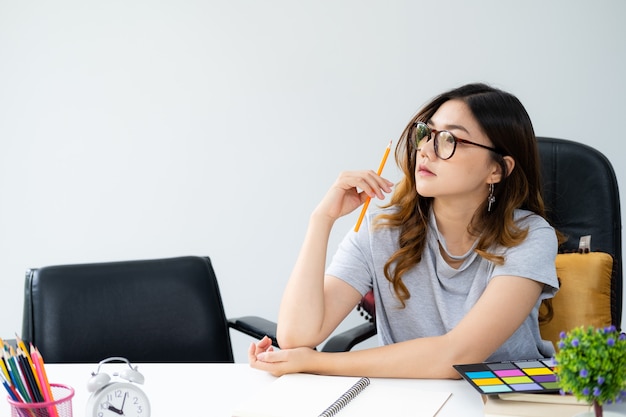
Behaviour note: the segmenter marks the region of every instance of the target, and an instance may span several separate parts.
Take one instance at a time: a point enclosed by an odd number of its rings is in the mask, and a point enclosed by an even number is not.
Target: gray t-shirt
[[[553,297],[558,289],[555,262],[558,244],[554,229],[542,218],[528,211],[516,210],[515,217],[517,224],[523,228],[528,228],[528,236],[520,245],[509,248],[492,248],[489,252],[501,254],[505,257],[505,263],[499,266],[479,256],[471,249],[459,269],[451,268],[442,257],[439,247],[439,242],[445,249],[445,242],[438,232],[434,215],[430,216],[427,244],[420,262],[403,276],[402,280],[411,294],[404,309],[396,297],[391,284],[383,273],[385,263],[398,248],[398,229],[386,227],[371,230],[371,221],[379,212],[393,210],[389,208],[372,211],[365,218],[359,232],[350,231],[342,241],[326,273],[347,282],[363,295],[373,288],[376,306],[376,321],[380,345],[385,345],[418,338],[445,334],[455,327],[475,304],[486,288],[489,281],[496,276],[522,276],[545,284],[540,299]],[[528,317],[510,338],[486,360],[491,361],[530,359],[553,356],[554,348],[550,342],[541,339],[538,326],[538,311],[541,301],[539,300]]]

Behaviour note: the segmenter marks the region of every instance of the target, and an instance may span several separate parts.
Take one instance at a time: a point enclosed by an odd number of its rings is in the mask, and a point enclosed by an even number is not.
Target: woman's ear
[[[502,156],[503,164],[499,163],[494,163],[494,169],[490,177],[490,183],[497,183],[502,180],[503,170],[502,165],[506,166],[507,177],[511,173],[515,167],[515,160],[510,156]]]
[[[504,164],[505,164],[507,168],[507,176],[511,174],[515,167],[515,160],[510,156],[503,156]]]

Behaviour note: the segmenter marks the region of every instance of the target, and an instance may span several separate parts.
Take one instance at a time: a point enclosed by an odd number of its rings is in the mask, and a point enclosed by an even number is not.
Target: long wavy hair
[[[386,207],[395,207],[393,211],[379,215],[376,219],[376,227],[399,227],[399,248],[385,264],[384,273],[393,286],[396,295],[403,307],[410,294],[402,279],[403,275],[420,262],[425,247],[428,227],[428,216],[434,198],[421,196],[416,190],[415,175],[417,157],[415,147],[409,139],[417,121],[428,122],[443,103],[453,99],[462,101],[466,104],[486,135],[501,153],[490,152],[493,160],[500,164],[503,173],[501,181],[493,185],[496,201],[491,210],[487,210],[487,201],[478,207],[468,228],[469,233],[477,237],[478,241],[475,251],[481,256],[497,264],[502,264],[505,260],[501,255],[488,252],[489,248],[495,246],[513,247],[519,244],[526,238],[528,231],[518,227],[514,221],[513,211],[517,209],[527,209],[545,218],[544,203],[541,194],[541,178],[537,142],[530,118],[522,104],[515,96],[484,84],[468,84],[441,94],[424,106],[409,122],[402,133],[395,150],[396,163],[405,175],[395,186],[395,191]],[[515,161],[513,172],[508,171],[502,155],[511,156]]]

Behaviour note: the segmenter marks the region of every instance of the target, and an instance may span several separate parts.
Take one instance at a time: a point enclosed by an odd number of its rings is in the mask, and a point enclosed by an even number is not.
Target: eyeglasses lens
[[[435,149],[438,157],[442,159],[449,159],[454,152],[456,142],[454,136],[449,132],[445,131],[437,132],[435,139],[437,145]]]
[[[434,148],[436,156],[442,159],[449,159],[454,153],[456,141],[453,135],[447,131],[437,131],[434,136]],[[414,140],[417,151],[421,150],[433,136],[432,131],[425,123],[419,122],[415,124]]]
[[[431,129],[425,124],[421,122],[417,122],[415,126],[414,139],[414,145],[416,146],[416,150],[420,150],[430,139],[431,133]]]

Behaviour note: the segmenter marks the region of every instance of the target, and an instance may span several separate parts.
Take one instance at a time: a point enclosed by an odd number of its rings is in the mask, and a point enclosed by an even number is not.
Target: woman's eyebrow
[[[434,129],[437,130],[460,130],[464,132],[469,134],[469,131],[464,127],[460,125],[450,124],[449,125],[445,125],[443,129]],[[430,119],[425,123],[430,127],[434,126],[433,125],[432,119]]]

